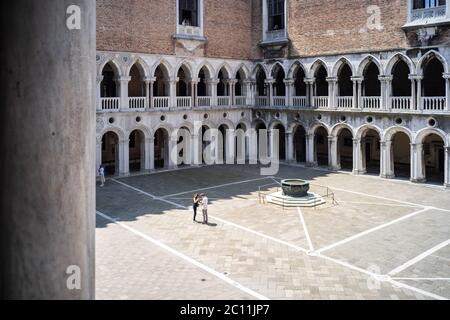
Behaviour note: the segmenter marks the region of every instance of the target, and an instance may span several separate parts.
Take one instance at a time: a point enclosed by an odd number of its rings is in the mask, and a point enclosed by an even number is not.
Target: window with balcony
[[[408,0],[409,2],[408,22],[406,26],[425,25],[431,25],[443,22],[447,22],[450,20],[448,7],[449,5],[448,0]]]
[[[203,37],[203,0],[177,0],[177,36],[198,37]]]
[[[285,15],[284,6],[284,0],[269,0],[268,3],[268,23],[269,31],[275,31],[284,29],[284,13]]]
[[[286,24],[287,26],[286,4],[286,0],[263,0],[263,42],[271,42],[286,41],[287,39]]]

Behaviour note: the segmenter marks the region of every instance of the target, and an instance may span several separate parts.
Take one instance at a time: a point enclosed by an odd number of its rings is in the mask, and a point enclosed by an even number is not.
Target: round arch
[[[450,143],[446,134],[443,130],[436,128],[425,128],[419,131],[418,131],[413,140],[415,144],[422,144],[426,138],[428,136],[433,134],[438,136],[442,139],[444,143],[444,147],[449,147]]]
[[[313,123],[307,131],[309,135],[314,135],[318,128],[323,127],[327,133],[328,137],[329,136],[331,131],[329,126],[324,122],[320,121],[321,122],[317,122]]]
[[[355,138],[357,139],[361,139],[367,131],[372,130],[373,130],[378,133],[378,134],[381,139],[382,135],[382,129],[377,126],[370,124],[365,124],[356,129]]]
[[[408,129],[404,127],[398,126],[394,126],[385,130],[381,138],[382,138],[382,141],[388,142],[386,141],[391,141],[395,134],[400,132],[406,134],[411,142],[414,141],[412,132]]]
[[[341,123],[334,125],[331,129],[331,134],[329,134],[333,137],[338,137],[339,133],[344,129],[348,129],[351,133],[353,138],[355,137],[355,130],[349,125],[345,123]]]

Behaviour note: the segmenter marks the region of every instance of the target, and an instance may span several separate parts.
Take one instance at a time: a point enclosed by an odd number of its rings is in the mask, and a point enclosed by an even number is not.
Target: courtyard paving
[[[97,188],[96,293],[98,299],[309,299],[450,299],[450,192],[438,187],[386,180],[368,176],[356,176],[292,166],[282,166],[276,177],[264,177],[257,166],[216,166],[181,170],[109,180],[104,188]],[[277,190],[277,182],[284,178],[299,178],[311,180],[313,191],[328,196],[326,204],[315,209],[288,209],[264,203],[264,195]],[[192,222],[191,197],[197,191],[206,192],[210,200],[210,225]]]

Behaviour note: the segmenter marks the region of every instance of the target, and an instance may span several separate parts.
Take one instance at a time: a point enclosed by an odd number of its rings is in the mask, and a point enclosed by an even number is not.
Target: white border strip
[[[308,244],[310,251],[310,252],[314,252],[314,247],[312,243],[312,241],[309,234],[308,229],[306,225],[302,211],[300,208],[296,208],[298,209],[299,216],[305,233],[306,239],[307,237]]]
[[[259,181],[269,179],[271,179],[271,177],[263,177],[265,178],[260,178],[247,180],[241,181],[225,184],[209,187],[202,188],[193,190],[189,190],[187,191],[169,195],[167,195],[160,198],[170,198],[186,194],[202,191],[209,190],[226,187],[236,185],[242,184]]]
[[[209,267],[186,255],[164,244],[159,241],[154,239],[143,233],[116,220],[109,216],[98,211],[96,211],[97,214],[105,219],[110,221],[138,236],[167,251],[176,256],[207,272],[216,277],[220,279],[230,285],[248,294],[257,299],[262,300],[268,300],[270,299],[252,290],[233,280],[221,273]]]
[[[388,273],[389,276],[393,276],[400,273],[405,270],[429,256],[435,252],[445,247],[450,244],[450,239],[447,240],[426,251],[421,254],[410,260],[398,267],[394,269]]]
[[[349,242],[359,238],[366,235],[387,227],[399,222],[407,219],[412,217],[430,210],[430,208],[426,208],[421,210],[420,210],[391,221],[387,223],[378,226],[367,230],[347,238],[340,241],[327,246],[320,249],[316,252],[321,253],[327,251],[331,249]]]

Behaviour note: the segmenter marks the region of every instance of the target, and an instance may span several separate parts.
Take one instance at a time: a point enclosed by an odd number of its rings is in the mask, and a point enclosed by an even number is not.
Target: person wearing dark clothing
[[[193,208],[194,214],[193,221],[196,222],[197,210],[200,204],[200,198],[198,194],[194,194],[193,199]]]

